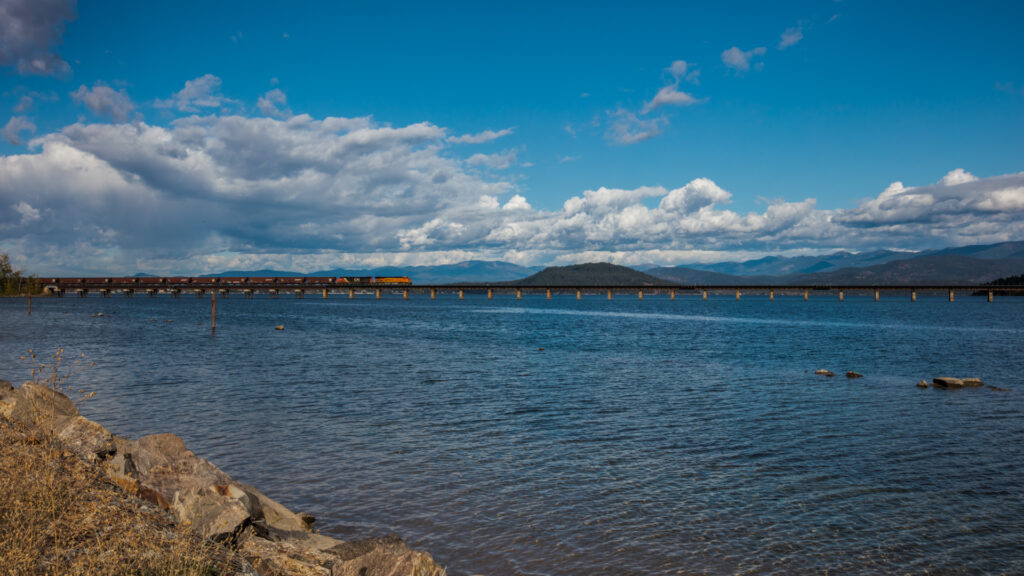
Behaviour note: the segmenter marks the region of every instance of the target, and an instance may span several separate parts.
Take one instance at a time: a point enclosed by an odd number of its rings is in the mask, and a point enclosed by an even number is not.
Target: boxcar
[[[305,280],[307,284],[330,284],[334,283],[334,277],[306,277]]]
[[[371,284],[373,280],[373,277],[337,277],[337,284]]]
[[[394,276],[392,277],[377,277],[373,280],[375,284],[395,285],[402,285],[411,284],[411,280],[406,276]]]

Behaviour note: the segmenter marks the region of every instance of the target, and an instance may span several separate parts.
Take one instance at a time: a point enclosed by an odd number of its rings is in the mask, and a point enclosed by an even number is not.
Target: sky
[[[145,2],[50,0],[0,0],[0,248],[22,269],[41,274],[199,273],[268,268],[305,272],[340,267],[433,265],[476,259],[542,265],[603,261],[667,265],[876,249],[913,250],[1024,239],[1024,2],[886,2],[822,0],[794,2],[442,2]]]

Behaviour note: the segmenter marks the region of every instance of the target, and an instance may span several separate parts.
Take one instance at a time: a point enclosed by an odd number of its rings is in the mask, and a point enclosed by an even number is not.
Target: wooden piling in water
[[[27,297],[28,311],[28,315],[31,316],[32,306],[32,298],[31,294],[28,294]],[[991,291],[990,293],[990,298],[991,296]]]

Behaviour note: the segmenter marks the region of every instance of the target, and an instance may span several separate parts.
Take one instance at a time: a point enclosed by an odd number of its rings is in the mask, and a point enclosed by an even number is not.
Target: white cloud
[[[802,26],[797,26],[786,30],[782,33],[778,47],[779,50],[783,50],[800,42],[803,39]]]
[[[282,90],[274,88],[258,98],[257,108],[265,115],[281,118],[287,118],[292,116],[292,111],[287,105],[287,96]]]
[[[33,135],[36,130],[35,124],[25,117],[21,116],[12,116],[2,130],[3,137],[12,145],[20,145],[25,143],[21,136],[21,132],[28,132]]]
[[[740,72],[745,72],[749,70],[753,58],[766,54],[766,47],[758,47],[748,51],[743,51],[734,46],[722,52],[721,57],[722,62],[728,67]]]
[[[0,4],[0,67],[13,66],[22,75],[60,76],[70,73],[70,66],[56,53],[56,47],[61,43],[66,21],[73,21],[76,17],[76,0],[2,0]]]
[[[686,74],[688,66],[687,62],[683,60],[675,60],[667,69],[676,81],[677,82],[686,77]]]
[[[183,112],[197,113],[202,108],[216,108],[231,102],[220,93],[221,79],[211,74],[206,74],[195,79],[186,81],[183,89],[177,92],[168,99],[157,99],[153,105],[158,108],[173,108]]]
[[[28,224],[36,221],[40,219],[40,214],[39,210],[34,208],[26,202],[22,201],[12,207],[13,209],[21,215],[21,224]]]
[[[518,194],[514,194],[501,209],[505,211],[531,210],[531,206],[524,197]]]
[[[678,90],[678,84],[671,84],[660,89],[653,99],[646,103],[642,109],[641,114],[646,114],[653,110],[666,105],[675,106],[687,106],[700,102],[690,94]]]
[[[500,170],[508,169],[515,163],[517,156],[517,150],[507,150],[500,153],[492,154],[486,154],[478,153],[473,155],[466,160],[466,164],[478,167],[483,166],[491,169]]]
[[[668,121],[665,117],[641,118],[635,113],[622,108],[617,108],[616,110],[607,112],[610,123],[605,135],[606,139],[616,144],[625,145],[638,143],[660,135],[663,127],[667,125]]]
[[[509,127],[498,131],[486,130],[476,134],[467,134],[448,138],[448,142],[462,144],[476,144],[489,142],[514,133],[515,127]]]
[[[122,90],[118,91],[98,81],[91,90],[82,84],[76,91],[70,93],[74,101],[86,106],[95,116],[107,117],[117,122],[127,122],[135,110],[135,106],[127,94]]]

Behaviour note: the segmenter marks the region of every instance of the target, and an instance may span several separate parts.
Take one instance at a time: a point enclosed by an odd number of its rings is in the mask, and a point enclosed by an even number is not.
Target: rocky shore
[[[125,503],[146,513],[132,521],[157,523],[156,533],[165,534],[170,527],[186,528],[209,544],[212,557],[230,558],[227,571],[216,570],[209,573],[254,576],[444,576],[445,572],[428,553],[412,550],[396,536],[345,542],[319,534],[313,529],[314,517],[293,512],[250,485],[237,482],[213,464],[189,451],[181,438],[172,434],[156,434],[133,440],[113,435],[101,425],[80,415],[74,403],[65,394],[38,383],[28,382],[17,388],[0,379],[0,424],[6,449],[15,444],[32,448],[31,434],[40,434],[54,442],[48,468],[65,466],[96,473]],[[0,478],[8,480],[26,472],[15,469],[19,459],[6,456],[0,460]],[[0,509],[0,523],[14,516],[14,510]],[[111,527],[97,526],[96,540]],[[23,502],[0,502],[10,509]],[[38,573],[48,573],[49,569],[37,568]]]

